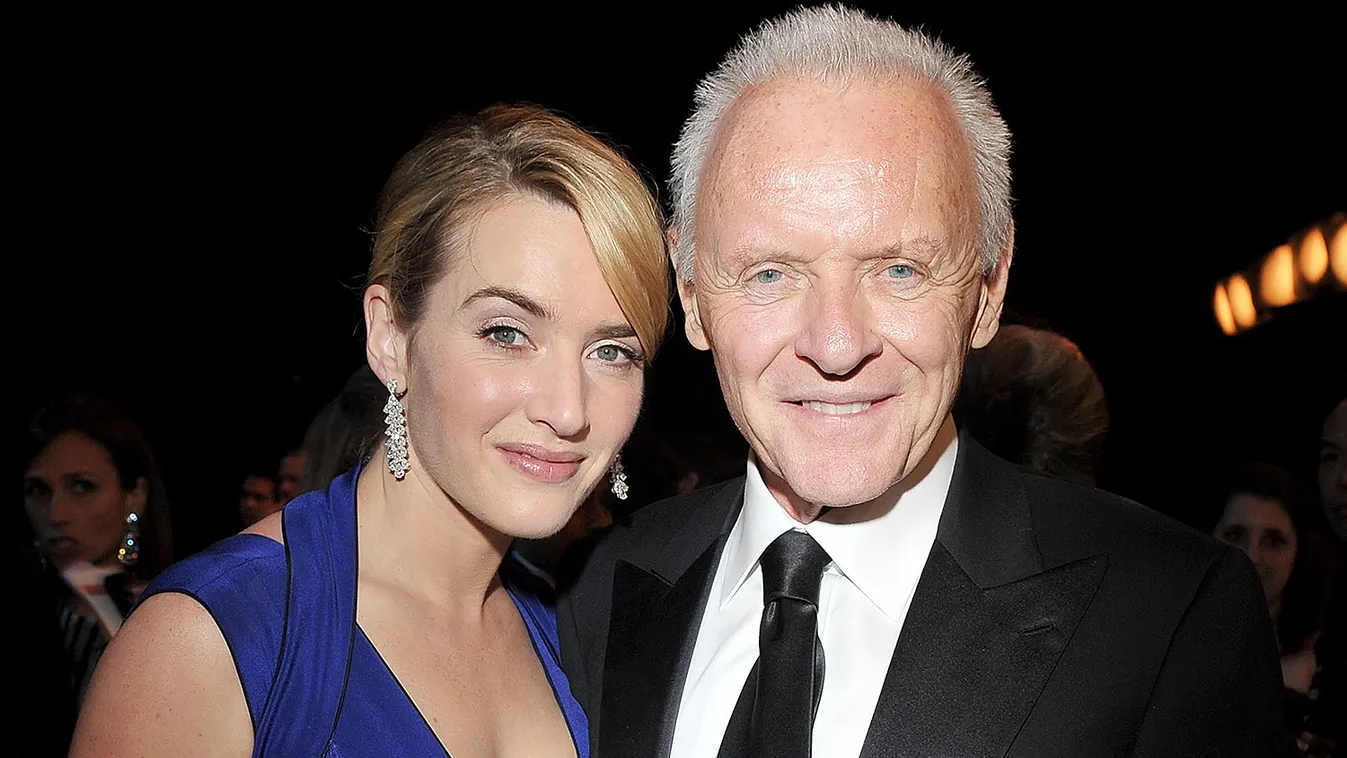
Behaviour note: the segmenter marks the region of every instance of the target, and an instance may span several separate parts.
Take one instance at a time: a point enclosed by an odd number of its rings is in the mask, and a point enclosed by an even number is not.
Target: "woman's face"
[[[1214,536],[1243,550],[1250,558],[1260,577],[1265,594],[1270,604],[1279,603],[1293,566],[1298,545],[1293,524],[1282,504],[1275,500],[1246,493],[1236,493],[1230,497],[1221,519],[1214,531]]]
[[[126,515],[134,511],[143,512],[146,488],[143,479],[131,492],[122,489],[111,455],[101,444],[79,432],[70,431],[58,435],[30,462],[24,481],[26,510],[42,549],[60,569],[82,560],[98,565],[113,565],[123,532]]]
[[[411,337],[399,335],[405,405],[412,477],[429,475],[440,490],[480,522],[509,536],[535,538],[556,533],[599,481],[635,423],[641,400],[644,374],[642,348],[602,276],[593,249],[577,214],[568,208],[533,198],[512,198],[481,217],[468,244],[443,278],[430,289],[426,311]]]

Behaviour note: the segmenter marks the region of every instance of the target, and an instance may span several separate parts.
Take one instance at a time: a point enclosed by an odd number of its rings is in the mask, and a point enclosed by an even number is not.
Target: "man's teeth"
[[[872,401],[864,401],[841,404],[836,404],[817,401],[802,401],[802,405],[811,410],[829,415],[848,415],[858,413],[867,409],[872,405]]]

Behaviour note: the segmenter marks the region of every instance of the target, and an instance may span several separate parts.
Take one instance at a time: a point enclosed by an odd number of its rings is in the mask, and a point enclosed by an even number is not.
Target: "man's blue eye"
[[[890,277],[898,279],[904,279],[912,277],[915,273],[911,266],[900,264],[888,267],[887,272]]]
[[[780,271],[768,269],[760,272],[756,274],[755,279],[758,283],[765,284],[770,284],[778,281],[784,276]]]

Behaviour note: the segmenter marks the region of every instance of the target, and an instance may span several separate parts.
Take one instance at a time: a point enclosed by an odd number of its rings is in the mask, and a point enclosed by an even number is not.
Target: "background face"
[[[239,511],[245,525],[254,523],[279,509],[281,505],[276,498],[277,488],[275,480],[259,475],[252,475],[245,478],[240,494],[239,503]]]
[[[903,83],[855,84],[845,89],[786,79],[759,87],[736,103],[713,143],[698,210],[695,284],[685,298],[692,341],[711,347],[730,414],[749,441],[775,494],[812,504],[847,506],[875,498],[921,462],[951,405],[983,290],[976,266],[977,213],[971,162],[950,108],[930,89]]]
[[[1249,556],[1261,579],[1264,591],[1270,603],[1279,603],[1293,566],[1298,546],[1294,527],[1282,504],[1275,500],[1245,493],[1238,493],[1230,498],[1221,519],[1214,530],[1214,536],[1241,549]]]
[[[124,527],[124,521],[131,509],[127,495],[121,487],[112,458],[102,445],[83,434],[68,431],[58,436],[31,462],[25,475],[25,505],[40,546],[59,568],[81,560],[97,564],[113,563]]]
[[[607,8],[558,5],[534,8],[523,18],[512,4],[480,5],[478,30],[509,29],[511,66],[482,66],[501,52],[498,34],[464,34],[447,46],[433,12],[415,26],[389,15],[391,34],[380,33],[379,11],[325,18],[322,36],[277,15],[212,18],[212,35],[166,35],[134,16],[112,13],[73,24],[58,8],[28,7],[24,36],[62,66],[32,66],[11,86],[13,156],[15,243],[39,251],[10,261],[15,281],[45,283],[17,290],[16,311],[41,316],[43,379],[4,408],[15,447],[33,409],[76,382],[123,397],[155,444],[175,512],[176,550],[199,548],[237,528],[235,483],[244,473],[240,450],[275,460],[301,440],[306,424],[365,360],[359,298],[369,261],[375,199],[394,162],[437,121],[463,108],[519,99],[554,106],[616,139],[645,173],[661,184],[697,79],[713,68],[741,33],[795,2],[720,4],[714,14],[670,12],[610,34]],[[1216,281],[1253,262],[1316,219],[1341,209],[1347,165],[1332,96],[1341,91],[1341,30],[1311,5],[1277,4],[1251,14],[1110,17],[1110,34],[1062,34],[1060,12],[1011,4],[977,9],[929,0],[897,3],[866,0],[856,5],[927,29],[973,59],[1013,132],[1016,253],[1006,315],[1053,327],[1078,343],[1106,386],[1112,419],[1100,485],[1205,528],[1212,484],[1237,460],[1272,460],[1314,476],[1324,412],[1347,385],[1340,340],[1347,307],[1291,309],[1239,338],[1220,334],[1210,301]],[[669,339],[650,370],[643,421],[677,447],[692,448],[698,435],[712,436],[741,456],[745,445],[726,412],[711,358],[677,337]],[[156,339],[168,321],[193,326],[192,340]],[[668,41],[663,55],[651,56],[654,39]]]
[[[427,476],[458,506],[495,531],[517,537],[542,537],[557,532],[600,479],[635,423],[643,387],[640,345],[607,286],[579,217],[569,209],[532,198],[512,200],[481,216],[465,252],[432,289],[426,311],[410,340],[405,397],[410,460],[415,477]]]

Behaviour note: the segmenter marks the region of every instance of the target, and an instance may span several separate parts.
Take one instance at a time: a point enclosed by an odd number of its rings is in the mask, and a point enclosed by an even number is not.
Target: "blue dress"
[[[178,592],[192,596],[209,611],[225,637],[239,673],[255,731],[254,756],[302,755],[325,756],[447,755],[446,751],[373,645],[355,623],[356,554],[355,487],[358,471],[349,472],[336,479],[327,490],[307,493],[294,500],[284,510],[285,545],[257,534],[237,534],[168,568],[145,593]],[[570,731],[579,758],[589,755],[587,721],[561,670],[554,610],[529,588],[529,574],[507,562],[501,569],[502,581],[520,613]]]

